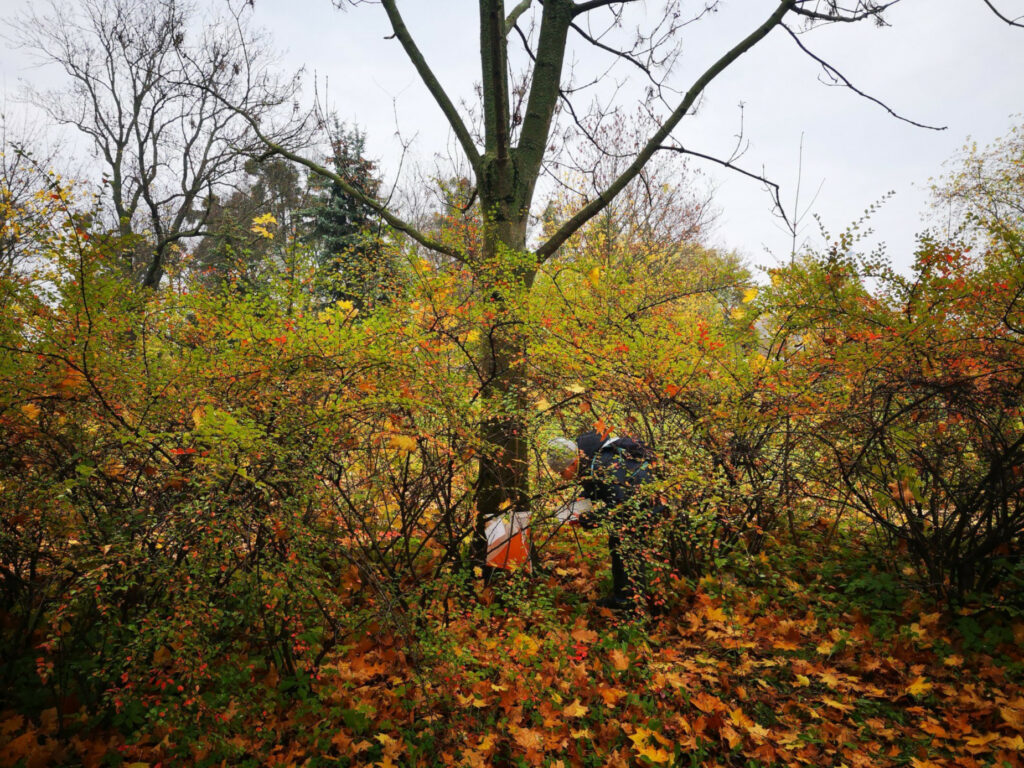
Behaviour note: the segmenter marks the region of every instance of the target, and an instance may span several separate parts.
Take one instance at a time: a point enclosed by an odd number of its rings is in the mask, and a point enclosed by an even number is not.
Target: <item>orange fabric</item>
[[[524,532],[518,531],[513,536],[498,543],[488,553],[487,564],[493,567],[504,568],[521,565],[529,562],[529,545],[525,538]]]

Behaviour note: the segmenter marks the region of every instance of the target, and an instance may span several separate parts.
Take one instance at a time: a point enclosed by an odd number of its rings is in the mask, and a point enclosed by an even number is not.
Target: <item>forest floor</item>
[[[123,736],[103,731],[59,729],[55,710],[30,718],[9,711],[0,717],[0,764],[102,766],[242,765],[483,766],[866,766],[1024,766],[1024,621],[1011,612],[978,605],[946,613],[904,587],[899,578],[873,569],[851,540],[826,545],[824,529],[807,528],[799,540],[692,583],[682,580],[661,587],[666,603],[657,617],[627,615],[593,607],[607,580],[607,551],[599,534],[584,534],[581,548],[568,536],[546,552],[543,573],[508,575],[461,614],[435,618],[419,630],[414,644],[380,628],[325,659],[311,688],[291,693],[272,666],[257,683],[281,690],[276,706],[255,716],[224,712],[233,734],[215,744],[200,733]]]

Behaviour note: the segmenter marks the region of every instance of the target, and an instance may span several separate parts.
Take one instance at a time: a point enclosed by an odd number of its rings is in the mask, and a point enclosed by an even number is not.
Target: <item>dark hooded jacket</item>
[[[583,495],[595,505],[595,510],[582,517],[580,523],[586,528],[595,527],[599,520],[609,516],[613,520],[632,511],[639,511],[640,507],[630,503],[635,499],[648,511],[655,511],[659,505],[652,505],[649,500],[643,500],[637,492],[640,486],[654,479],[653,470],[654,457],[647,447],[629,437],[604,438],[594,430],[579,435],[576,442],[582,454],[580,474]]]

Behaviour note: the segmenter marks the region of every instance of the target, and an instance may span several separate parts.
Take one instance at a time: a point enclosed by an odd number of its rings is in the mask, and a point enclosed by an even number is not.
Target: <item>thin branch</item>
[[[982,0],[989,8],[999,19],[1012,26],[1024,28],[1024,23],[1021,22],[1024,16],[1020,16],[1014,19],[1011,19],[1000,12],[990,0]]]
[[[781,190],[779,184],[770,180],[765,176],[746,170],[735,165],[729,160],[725,160],[703,153],[687,149],[681,146],[663,145],[657,149],[671,151],[707,160],[752,179],[759,181],[765,185],[772,197],[775,206],[779,214],[791,231],[793,227],[788,218],[781,200]]]
[[[769,17],[756,29],[722,56],[698,78],[687,92],[680,104],[648,141],[630,166],[593,200],[558,229],[536,252],[541,262],[549,257],[575,232],[600,211],[631,181],[636,177],[686,114],[706,88],[717,76],[769,34],[776,26],[780,25],[784,16],[792,8],[792,0],[783,0]]]
[[[380,0],[389,18],[394,32],[427,88],[441,109],[453,130],[474,170],[479,168],[480,156],[470,133],[444,89],[433,73],[411,36],[396,6],[395,0]]]
[[[623,51],[614,48],[602,42],[589,34],[575,23],[571,23],[570,27],[588,42],[598,48],[607,52],[632,64],[637,67],[642,71],[654,82],[654,78],[649,68],[644,64]]]
[[[881,100],[866,93],[855,86],[841,73],[832,65],[809,50],[790,27],[785,24],[780,24],[782,28],[786,30],[801,50],[820,65],[834,82],[838,81],[858,95],[880,106],[897,119],[917,127],[930,130],[941,131],[946,130],[947,126],[934,126],[916,122],[897,113]]]
[[[572,14],[574,17],[600,8],[618,4],[623,4],[631,2],[636,2],[636,0],[589,0],[591,1],[578,4],[574,7]]]
[[[868,18],[873,18],[882,23],[881,15],[885,10],[902,0],[893,0],[880,4],[858,0],[856,7],[862,10],[846,9],[840,9],[837,3],[831,3],[834,9],[831,13],[805,9],[801,5],[812,0],[796,0],[793,4],[792,11],[797,14],[816,21],[847,23],[855,23]],[[820,0],[813,0],[816,10],[820,5]]]
[[[307,168],[338,185],[345,193],[371,208],[393,227],[427,248],[450,257],[463,264],[468,263],[463,255],[424,234],[410,224],[399,218],[378,201],[352,185],[337,173],[314,161],[287,149],[263,134],[257,122],[243,112],[239,112],[247,120],[258,139],[263,142],[270,151]]]

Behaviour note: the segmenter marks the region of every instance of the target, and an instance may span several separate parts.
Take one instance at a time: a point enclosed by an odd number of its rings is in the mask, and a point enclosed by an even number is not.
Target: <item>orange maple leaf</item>
[[[581,717],[587,714],[589,710],[589,708],[581,704],[580,700],[577,698],[570,704],[565,707],[563,711],[567,717]]]
[[[906,691],[911,695],[916,697],[928,694],[933,689],[934,685],[923,677],[919,676],[907,687]]]
[[[628,669],[629,665],[629,659],[620,649],[613,649],[609,654],[613,666],[616,670],[621,671]]]

